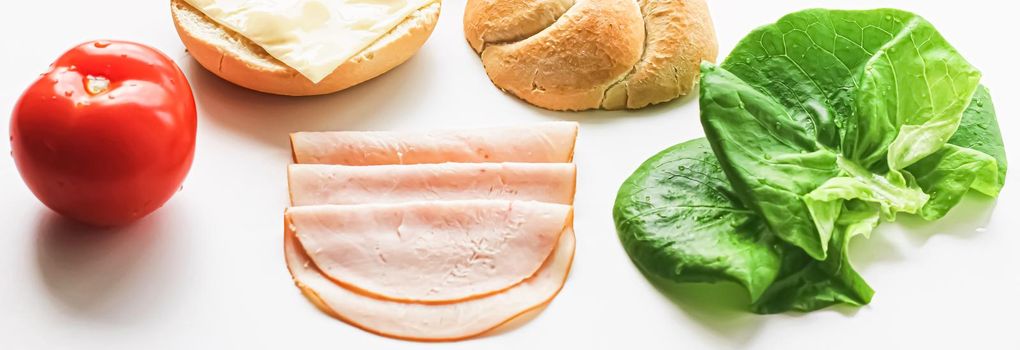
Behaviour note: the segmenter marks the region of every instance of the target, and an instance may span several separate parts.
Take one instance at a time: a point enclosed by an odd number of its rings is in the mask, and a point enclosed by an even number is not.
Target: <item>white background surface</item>
[[[899,224],[884,224],[869,242],[859,239],[852,244],[852,259],[877,292],[871,305],[859,309],[837,308],[806,314],[758,316],[740,310],[746,301],[739,288],[723,286],[683,288],[676,304],[656,291],[634,268],[617,241],[610,212],[618,185],[645,159],[665,147],[702,135],[695,98],[636,112],[555,113],[531,107],[493,88],[462,36],[463,0],[446,0],[437,30],[417,56],[386,75],[348,91],[324,97],[288,98],[263,95],[233,86],[206,72],[186,54],[171,24],[167,1],[95,1],[27,1],[8,4],[0,14],[0,116],[0,139],[7,140],[7,115],[21,92],[61,53],[82,41],[104,38],[133,40],[157,47],[175,59],[190,79],[199,107],[199,133],[195,163],[182,191],[157,213],[135,224],[112,232],[93,232],[57,217],[40,204],[22,183],[10,157],[0,158],[0,349],[208,349],[261,348],[397,349],[426,348],[475,349],[560,348],[564,349],[877,348],[1019,349],[1020,303],[1020,196],[1015,169],[997,202],[973,195],[936,225],[904,217]],[[562,294],[538,318],[511,331],[460,343],[431,344],[397,341],[372,335],[332,319],[313,308],[292,284],[282,259],[282,212],[287,203],[285,167],[289,162],[287,133],[300,130],[413,130],[508,124],[562,119],[579,121],[582,127],[576,158],[580,171],[576,204],[577,254],[573,272]],[[929,19],[985,76],[984,81],[992,90],[1012,164],[1019,164],[1018,86],[1015,13],[1007,1],[711,1],[723,58],[740,38],[755,27],[775,20],[785,13],[809,7],[897,7],[914,11]],[[9,143],[0,141],[0,154],[9,154]]]

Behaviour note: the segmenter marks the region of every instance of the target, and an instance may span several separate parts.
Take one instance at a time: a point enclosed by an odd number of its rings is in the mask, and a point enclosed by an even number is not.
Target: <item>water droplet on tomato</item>
[[[104,48],[108,47],[111,43],[107,41],[96,41],[93,45],[97,48]]]
[[[110,81],[106,78],[101,76],[97,77],[88,74],[86,84],[86,88],[90,94],[96,95],[105,92],[109,89]]]
[[[110,94],[106,96],[109,97],[107,98],[111,100],[115,99],[115,96],[111,94]]]
[[[73,95],[73,91],[71,90],[67,90],[64,92],[64,96],[69,97]]]

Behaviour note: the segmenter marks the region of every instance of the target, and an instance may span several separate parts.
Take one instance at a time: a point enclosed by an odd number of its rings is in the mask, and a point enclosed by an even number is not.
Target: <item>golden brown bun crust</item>
[[[556,110],[617,109],[634,109],[672,100],[689,93],[697,81],[701,60],[715,61],[718,49],[714,30],[705,0],[468,0],[464,20],[465,35],[472,48],[479,53],[487,73],[496,86],[536,106]]]
[[[553,23],[574,4],[574,0],[499,0],[497,1],[475,1],[469,2],[465,9],[464,25],[465,35],[470,45],[476,52],[481,53],[484,44],[515,42],[536,34]]]
[[[298,72],[274,58],[250,40],[218,24],[182,0],[171,0],[171,14],[179,35],[191,55],[205,68],[218,76],[235,84],[254,90],[278,95],[301,96],[328,94],[345,89],[380,75],[399,65],[414,55],[425,42],[435,27],[440,11],[440,2],[436,1],[417,10],[384,36],[364,50],[341,65],[331,74],[317,84],[313,83]]]

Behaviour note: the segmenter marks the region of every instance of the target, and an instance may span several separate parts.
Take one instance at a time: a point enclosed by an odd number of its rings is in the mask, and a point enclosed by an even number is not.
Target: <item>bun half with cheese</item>
[[[345,89],[378,76],[403,63],[415,54],[431,34],[439,17],[441,4],[439,0],[376,0],[359,2],[361,9],[345,9],[331,8],[348,3],[317,0],[171,0],[171,14],[179,35],[191,55],[205,68],[219,77],[246,88],[272,94],[298,96],[328,94]],[[344,13],[344,20],[330,20],[340,13]],[[362,5],[375,2],[379,6],[366,8]]]
[[[488,77],[497,87],[539,107],[555,110],[634,109],[672,100],[689,93],[698,79],[700,61],[715,61],[718,49],[714,29],[705,0],[467,0],[464,19],[464,32],[469,45],[479,54]]]

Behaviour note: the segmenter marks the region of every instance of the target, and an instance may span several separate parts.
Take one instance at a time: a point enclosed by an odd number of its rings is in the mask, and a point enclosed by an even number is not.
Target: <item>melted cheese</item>
[[[263,48],[271,55],[300,73],[314,83],[318,83],[333,72],[336,68],[383,36],[416,10],[437,0],[184,0],[218,23],[246,37]]]

